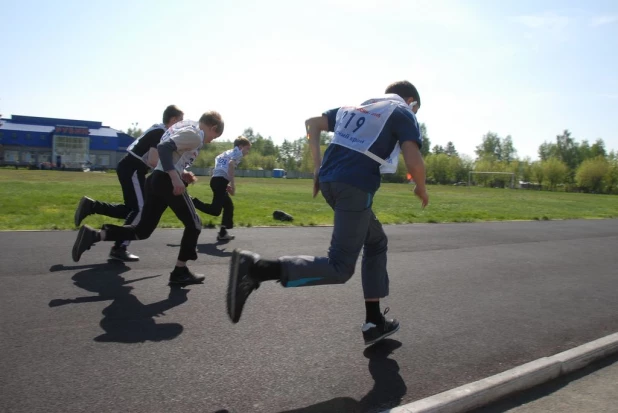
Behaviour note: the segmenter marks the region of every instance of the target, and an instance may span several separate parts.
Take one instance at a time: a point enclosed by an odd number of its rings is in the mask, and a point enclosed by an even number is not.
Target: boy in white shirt
[[[221,241],[232,240],[236,238],[226,230],[233,228],[233,218],[234,206],[230,195],[235,195],[235,188],[234,175],[236,166],[241,162],[243,156],[247,155],[251,147],[250,141],[246,138],[241,136],[234,141],[234,148],[226,151],[216,157],[215,163],[210,184],[213,194],[213,198],[210,204],[206,204],[198,199],[192,198],[195,208],[209,215],[218,216],[223,212],[222,220],[220,230],[217,236],[217,240]]]
[[[104,224],[99,232],[86,225],[80,227],[72,252],[73,261],[77,262],[83,253],[98,241],[115,241],[147,239],[156,228],[165,210],[170,207],[178,218],[185,226],[176,266],[170,275],[169,283],[183,285],[200,283],[205,279],[204,275],[192,273],[186,266],[187,260],[197,260],[197,241],[202,227],[200,219],[186,190],[185,182],[193,179],[185,169],[194,162],[202,146],[221,136],[224,128],[224,124],[219,112],[207,112],[202,115],[199,122],[189,121],[178,122],[166,131],[157,147],[159,158],[158,165],[146,181],[146,198],[140,222],[136,226]]]

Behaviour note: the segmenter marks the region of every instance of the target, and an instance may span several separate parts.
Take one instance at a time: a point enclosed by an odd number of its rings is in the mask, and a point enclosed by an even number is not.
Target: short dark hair
[[[173,117],[177,117],[185,114],[175,105],[169,105],[165,110],[163,114],[163,122],[166,126],[167,125]]]
[[[388,86],[385,92],[387,94],[395,94],[399,95],[402,99],[414,98],[420,109],[421,103],[420,96],[415,86],[408,81],[398,81]]]
[[[239,136],[239,137],[235,139],[234,143],[234,147],[238,147],[251,146],[251,143],[248,138],[247,138],[243,136]]]
[[[199,122],[204,124],[208,126],[215,126],[217,131],[222,135],[224,128],[224,123],[221,116],[218,112],[214,111],[210,111],[205,113],[200,117]]]

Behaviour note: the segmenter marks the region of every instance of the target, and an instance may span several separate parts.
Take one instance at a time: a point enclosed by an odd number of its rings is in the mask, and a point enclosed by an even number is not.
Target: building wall
[[[55,167],[56,161],[54,154],[54,137],[61,137],[66,136],[72,139],[88,139],[89,143],[83,156],[76,156],[69,154],[68,158],[76,158],[80,160],[71,167],[81,167],[82,163],[88,161],[100,168],[115,168],[120,159],[126,154],[126,148],[134,141],[133,137],[109,127],[105,127],[99,122],[21,116],[13,115],[11,119],[0,119],[0,165],[17,165],[26,166],[30,165],[38,167],[42,163],[52,163]]]

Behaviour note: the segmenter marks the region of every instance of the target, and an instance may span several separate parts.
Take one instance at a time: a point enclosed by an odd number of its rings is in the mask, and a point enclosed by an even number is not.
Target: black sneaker
[[[126,246],[116,247],[115,246],[110,249],[109,258],[115,260],[126,262],[130,262],[139,261],[139,257],[127,251]]]
[[[260,259],[259,255],[252,252],[235,249],[232,254],[230,265],[229,277],[227,295],[227,309],[229,317],[233,323],[237,323],[240,318],[246,301],[250,294],[260,286],[260,282],[252,277],[249,273],[251,266]]]
[[[362,331],[365,345],[370,345],[374,344],[383,339],[393,334],[399,330],[400,326],[399,322],[395,319],[388,320],[383,316],[388,313],[389,309],[388,307],[384,310],[384,315],[382,315],[382,321],[376,325],[377,324],[371,323],[365,323],[362,327]]]
[[[77,237],[72,250],[72,257],[75,262],[78,262],[82,254],[98,241],[97,231],[88,225],[83,225],[80,229],[77,235]]]
[[[223,234],[219,233],[218,232],[217,239],[219,241],[227,241],[234,240],[235,238],[235,236],[230,234],[227,232]]]
[[[88,197],[83,196],[80,201],[74,215],[74,222],[76,227],[78,227],[84,219],[88,216],[93,214],[93,208],[94,200]]]
[[[169,285],[181,285],[200,284],[205,280],[205,276],[201,274],[194,274],[189,268],[185,266],[186,267],[175,268],[170,274]]]

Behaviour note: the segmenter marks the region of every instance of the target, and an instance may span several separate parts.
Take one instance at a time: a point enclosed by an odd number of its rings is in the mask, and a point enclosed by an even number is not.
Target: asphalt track
[[[229,257],[234,247],[251,249],[267,257],[292,254],[321,255],[327,250],[331,228],[245,228],[234,230],[237,239],[227,244],[215,243],[216,231],[205,229],[200,236],[199,259],[191,268],[207,275],[206,284],[171,290],[166,281],[176,256],[181,230],[157,230],[151,239],[133,243],[131,250],[142,257],[142,261],[126,265],[106,261],[109,244],[99,243],[76,264],[70,258],[76,232],[1,232],[0,241],[0,412],[374,412],[406,403],[477,380],[544,356],[548,356],[618,331],[618,220],[592,220],[388,226],[391,296],[384,302],[403,325],[399,333],[366,350],[359,330],[365,314],[358,274],[347,285],[286,289],[274,283],[263,285],[250,299],[239,324],[231,325],[225,313],[225,295]]]

